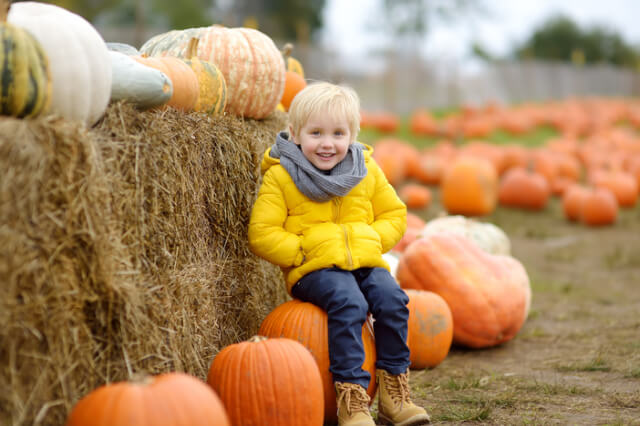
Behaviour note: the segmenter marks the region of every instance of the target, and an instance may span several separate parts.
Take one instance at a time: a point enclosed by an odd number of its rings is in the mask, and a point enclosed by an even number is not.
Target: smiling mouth
[[[327,159],[332,157],[336,154],[330,153],[318,153],[317,155],[322,158],[323,158]]]

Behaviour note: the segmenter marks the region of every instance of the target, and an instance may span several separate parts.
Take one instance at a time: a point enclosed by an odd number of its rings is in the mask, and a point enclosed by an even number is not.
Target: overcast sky
[[[497,55],[504,55],[516,44],[521,43],[547,18],[559,12],[566,14],[583,28],[597,24],[607,26],[617,31],[629,44],[640,45],[640,0],[483,0],[491,14],[485,17],[476,15],[473,19],[435,27],[430,33],[422,53],[424,57],[460,61],[467,61],[469,56],[469,46],[474,39],[481,43],[490,53]],[[382,0],[327,0],[323,41],[326,46],[337,51],[341,58],[357,61],[366,57],[366,53],[386,43],[386,39],[368,29],[380,14]]]

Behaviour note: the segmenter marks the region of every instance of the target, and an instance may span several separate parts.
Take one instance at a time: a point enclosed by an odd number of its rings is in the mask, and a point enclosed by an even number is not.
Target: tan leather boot
[[[391,375],[387,371],[378,369],[376,372],[376,379],[378,384],[379,400],[378,411],[379,409],[378,420],[384,424],[390,424],[396,426],[414,426],[426,424],[430,422],[430,418],[425,409],[414,404],[410,399],[409,376],[409,370],[402,374],[398,375]]]
[[[369,403],[370,399],[365,390],[362,386],[353,383],[341,382],[334,382],[337,398],[337,405],[338,409],[337,413],[339,426],[376,426],[369,410]]]

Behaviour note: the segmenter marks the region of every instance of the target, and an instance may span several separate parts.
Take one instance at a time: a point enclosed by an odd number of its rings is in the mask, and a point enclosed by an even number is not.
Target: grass
[[[392,134],[386,134],[377,130],[368,128],[362,129],[357,140],[369,144],[374,144],[377,140],[387,137],[394,137],[409,142],[419,148],[423,148],[432,146],[437,142],[446,138],[439,136],[428,136],[416,135],[411,132],[409,125],[409,117],[403,117],[400,121],[400,125],[397,131]],[[515,143],[529,147],[536,147],[541,146],[549,140],[558,136],[557,130],[549,126],[541,126],[526,134],[516,136],[502,130],[496,130],[484,138],[470,138],[475,140],[482,139],[500,145]],[[431,111],[435,117],[439,119],[458,111],[454,110]],[[469,140],[463,138],[454,142],[458,144],[463,144]]]
[[[575,363],[561,364],[556,367],[556,370],[560,372],[608,372],[612,370],[610,363],[604,358],[602,354],[599,354],[592,359],[585,362]]]

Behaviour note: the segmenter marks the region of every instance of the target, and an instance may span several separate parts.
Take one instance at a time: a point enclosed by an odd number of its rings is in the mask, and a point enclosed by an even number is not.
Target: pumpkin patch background
[[[262,331],[278,338],[284,325],[267,324],[287,303],[280,270],[250,253],[245,229],[259,183],[259,160],[287,120],[286,109],[294,93],[314,78],[287,45],[282,49],[255,29],[198,28],[161,34],[138,49],[116,43],[106,47],[89,23],[73,18],[82,34],[91,34],[97,68],[105,73],[108,48],[130,55],[131,82],[119,75],[120,93],[125,100],[129,88],[137,87],[139,97],[133,105],[113,99],[107,105],[108,79],[96,75],[98,96],[89,107],[59,94],[76,83],[69,72],[61,86],[54,60],[50,64],[52,77],[54,110],[63,116],[43,114],[28,120],[0,116],[0,424],[63,424],[76,402],[103,384],[178,371],[204,381],[216,355]],[[466,307],[447,308],[460,300],[411,292],[416,326],[411,330],[413,399],[428,410],[435,424],[478,422],[494,424],[633,424],[640,416],[640,209],[637,201],[640,182],[640,103],[636,98],[575,98],[554,102],[460,104],[446,109],[418,108],[408,113],[363,108],[361,141],[374,145],[376,159],[409,208],[411,226],[394,252],[417,251],[414,240],[472,240],[479,248],[465,249],[473,259],[513,256],[498,266],[500,279],[514,275],[533,292],[515,295],[506,286],[491,297],[517,300],[520,314],[509,334],[485,342],[456,338],[456,323],[494,314],[487,309],[469,316]],[[456,214],[466,214],[491,227],[462,229],[456,238],[439,235],[460,219]],[[333,405],[311,405],[314,420],[333,417]],[[16,25],[31,18],[25,2],[12,15]],[[307,343],[297,330],[291,334],[317,356],[320,338]],[[319,366],[324,389],[314,389],[333,398],[324,365]],[[235,47],[236,61],[224,63],[231,53],[219,47]],[[233,419],[251,410],[234,407]],[[278,418],[278,404],[266,404]],[[473,281],[478,286],[501,281]],[[144,62],[157,66],[140,71]]]

